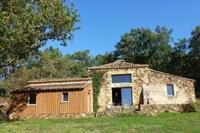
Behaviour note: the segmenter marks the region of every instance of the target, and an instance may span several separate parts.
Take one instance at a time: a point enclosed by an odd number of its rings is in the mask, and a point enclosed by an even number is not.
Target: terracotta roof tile
[[[89,78],[58,78],[56,79],[44,79],[34,80],[28,81],[28,84],[39,83],[51,83],[54,82],[52,83],[59,82],[73,82],[86,81],[90,81],[93,79]]]
[[[23,88],[14,90],[13,92],[20,92],[37,91],[51,91],[62,90],[66,90],[83,89],[87,86],[92,84],[90,83],[92,83],[90,78],[86,78],[82,79],[81,78],[77,79],[53,79],[43,80],[39,80],[29,81],[27,85]]]
[[[100,69],[98,70],[105,69],[122,69],[131,68],[135,68],[148,67],[148,65],[146,64],[135,64],[126,62],[123,60],[116,60],[115,62],[103,65],[93,67],[89,67],[88,70],[96,70]]]

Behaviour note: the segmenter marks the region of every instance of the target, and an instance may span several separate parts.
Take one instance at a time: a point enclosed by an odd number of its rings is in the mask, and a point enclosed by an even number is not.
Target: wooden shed
[[[90,78],[77,78],[75,79],[61,79],[41,80],[29,81],[27,85],[22,89],[17,89],[12,92],[11,101],[11,108],[9,114],[10,112],[12,118],[40,118],[69,117],[73,117],[81,114],[82,115],[90,113],[94,112],[93,111],[93,106],[92,87],[92,82]]]

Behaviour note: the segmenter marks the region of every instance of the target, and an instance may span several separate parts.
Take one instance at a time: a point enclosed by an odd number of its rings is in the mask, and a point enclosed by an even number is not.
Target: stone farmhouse
[[[105,71],[104,75],[103,80],[104,78],[98,99],[100,108],[99,107],[99,111],[103,111],[113,106],[118,105],[129,106],[134,105],[138,109],[140,105],[153,104],[185,104],[189,102],[196,102],[194,87],[195,80],[177,76],[170,74],[157,71],[151,69],[146,65],[128,63],[123,60],[118,60],[112,63],[90,68],[89,69],[90,72],[95,71]]]
[[[100,90],[98,97],[98,103],[99,107],[97,112],[103,112],[108,110],[114,107],[121,107],[128,108],[132,107],[137,110],[140,110],[141,107],[145,105],[181,105],[196,101],[194,87],[194,80],[150,69],[148,66],[149,65],[128,63],[123,60],[117,60],[115,62],[103,65],[88,68],[88,72],[91,77],[94,72],[102,72],[103,74]],[[79,78],[77,79],[55,79],[41,80],[29,81],[27,85],[21,89],[17,89],[12,92],[11,104],[11,108],[10,113],[12,118],[20,118],[63,117],[69,117],[84,116],[87,114],[93,114],[93,95],[92,78]]]

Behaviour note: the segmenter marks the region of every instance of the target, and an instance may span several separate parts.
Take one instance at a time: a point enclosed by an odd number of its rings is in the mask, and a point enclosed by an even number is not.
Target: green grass
[[[22,121],[22,120],[17,121],[5,122],[0,122],[0,133],[5,133],[9,132],[14,133],[39,133],[37,132],[46,133],[85,133],[83,132],[90,133],[130,133],[134,132],[143,133],[141,132],[150,133],[200,133],[200,113],[164,113],[156,116],[146,117],[148,116],[127,116],[129,115],[110,117],[89,118],[73,119],[66,119],[34,120],[26,120]]]

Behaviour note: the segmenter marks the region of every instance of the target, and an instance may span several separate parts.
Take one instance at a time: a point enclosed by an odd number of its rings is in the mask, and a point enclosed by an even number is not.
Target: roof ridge
[[[135,68],[144,67],[148,67],[148,65],[146,64],[137,64],[126,62],[124,61],[126,60],[118,60],[114,61],[114,62],[101,65],[98,66],[88,67],[88,70],[101,69],[115,69],[130,68]]]
[[[185,77],[172,74],[160,71],[152,69],[149,69],[150,71],[159,73],[168,75],[174,77],[180,78],[191,81],[196,82],[196,80],[189,78]]]
[[[44,83],[59,82],[68,82],[83,81],[89,81],[93,79],[89,78],[53,78],[51,79],[41,79],[31,80],[27,82],[29,84],[40,83]]]
[[[64,90],[68,90],[79,89],[77,90],[83,89],[88,86],[92,84],[91,82],[84,82],[86,83],[81,83],[73,84],[75,83],[61,84],[50,84],[42,85],[38,84],[36,85],[34,84],[25,86],[24,88],[18,89],[13,90],[12,93],[18,92],[29,91],[55,91]]]

